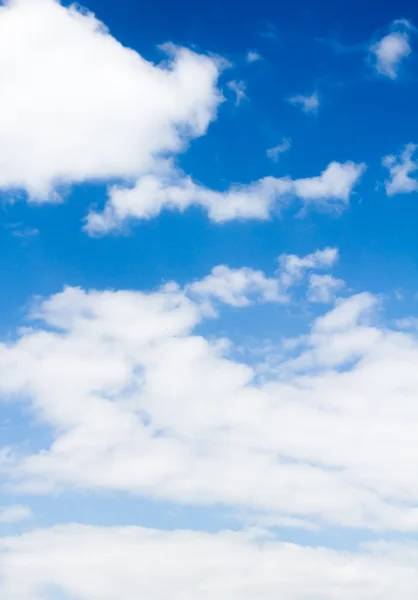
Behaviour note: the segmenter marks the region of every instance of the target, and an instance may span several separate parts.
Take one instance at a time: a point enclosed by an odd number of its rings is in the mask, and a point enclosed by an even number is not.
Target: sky
[[[415,599],[418,593],[418,264],[418,8],[412,0],[389,2],[330,1],[177,3],[92,0],[85,6],[50,0],[4,0],[0,8],[0,597],[5,600],[254,600],[370,600]]]

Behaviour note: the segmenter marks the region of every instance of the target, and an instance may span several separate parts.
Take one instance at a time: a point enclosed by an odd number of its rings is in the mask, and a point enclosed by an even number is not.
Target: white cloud
[[[25,506],[19,505],[10,505],[8,506],[0,506],[0,523],[5,523],[12,524],[27,520],[32,516],[32,512],[30,508]]]
[[[58,201],[61,186],[80,182],[121,180],[123,184],[108,189],[109,200],[103,212],[89,212],[86,229],[95,235],[119,227],[127,218],[152,218],[164,208],[183,210],[193,204],[203,206],[213,221],[220,222],[231,219],[268,218],[278,199],[291,196],[325,205],[331,202],[344,203],[363,169],[361,165],[331,163],[319,177],[296,180],[267,177],[246,185],[236,185],[224,192],[209,189],[193,181],[174,166],[177,153],[185,150],[190,140],[205,133],[223,98],[217,86],[218,74],[226,62],[167,44],[161,48],[169,55],[169,60],[156,65],[145,60],[136,52],[119,44],[94,16],[73,6],[66,8],[54,0],[11,0],[0,8],[0,113],[8,116],[0,121],[0,190],[25,190],[33,202]],[[236,95],[237,105],[245,98],[244,82],[233,80],[227,85]],[[315,94],[301,103],[308,110],[314,110],[319,100]],[[332,181],[333,173],[339,178],[341,190]],[[358,175],[350,183],[350,173],[354,169]],[[279,146],[270,152],[277,156]],[[317,191],[312,193],[310,182]]]
[[[292,196],[307,204],[317,204],[318,206],[339,208],[347,204],[352,191],[365,169],[365,165],[349,162],[343,163],[331,162],[319,176],[300,179],[266,177],[247,185],[234,185],[224,192],[212,190],[196,183],[180,171],[169,167],[164,171],[154,174],[147,175],[139,179],[133,188],[115,186],[110,189],[108,202],[102,212],[90,211],[85,228],[91,235],[104,234],[111,230],[121,228],[128,219],[149,219],[155,217],[164,209],[184,211],[191,206],[199,206],[206,210],[210,219],[219,223],[235,219],[268,219],[276,205],[285,204]]]
[[[210,275],[187,286],[188,293],[198,297],[206,299],[215,298],[226,304],[238,307],[248,306],[253,299],[265,302],[285,302],[289,300],[288,292],[290,287],[302,279],[305,270],[331,267],[338,260],[338,251],[334,248],[328,248],[303,257],[285,254],[278,258],[280,266],[274,277],[267,277],[262,271],[258,271],[245,267],[237,269],[232,269],[223,264],[214,268]]]
[[[311,96],[300,95],[300,94],[289,98],[289,102],[294,105],[299,105],[305,113],[317,113],[320,103],[319,98],[317,92],[314,92]]]
[[[335,298],[336,293],[346,286],[344,280],[337,279],[328,274],[324,275],[312,274],[309,279],[309,287],[307,295],[309,300],[312,302],[316,302],[327,303],[332,302]]]
[[[246,58],[248,63],[253,63],[262,60],[262,57],[259,52],[254,50],[250,50],[249,52],[248,50],[247,56]]]
[[[318,201],[325,198],[331,203],[334,199],[338,204],[343,203],[348,203],[353,188],[365,169],[365,165],[348,162],[342,164],[337,162],[332,162],[328,166],[320,175],[316,177],[299,179],[294,181],[294,192],[296,196],[302,198],[306,203]]]
[[[236,106],[239,106],[243,100],[248,99],[245,93],[246,89],[246,85],[245,82],[241,81],[231,80],[233,81],[228,82],[227,86],[235,95],[235,102]]]
[[[320,547],[306,547],[270,539],[258,531],[240,532],[223,531],[213,534],[190,531],[161,531],[137,527],[117,528],[104,528],[79,525],[68,525],[30,532],[18,537],[0,538],[2,554],[2,578],[0,589],[2,599],[31,600],[40,598],[73,597],[82,600],[134,600],[141,598],[156,600],[161,598],[208,600],[216,597],[222,600],[275,600],[279,597],[283,600],[319,599],[324,600],[347,600],[354,597],[359,600],[392,600],[395,596],[407,600],[415,600],[418,590],[417,560],[418,550],[415,544],[377,543],[353,552],[338,551]]]
[[[291,140],[287,138],[283,138],[282,142],[276,146],[269,149],[266,152],[267,157],[271,159],[276,162],[278,161],[280,154],[281,154],[289,150],[291,146]]]
[[[55,199],[54,191],[58,185],[115,178],[132,179],[149,170],[159,156],[178,152],[184,149],[191,138],[204,134],[222,98],[216,86],[221,61],[169,45],[163,46],[170,60],[157,66],[143,59],[138,53],[119,44],[93,16],[74,7],[66,8],[53,0],[11,0],[0,8],[0,112],[5,118],[0,119],[0,189],[19,188],[27,191],[32,200],[45,201]]]
[[[404,193],[410,193],[418,190],[418,180],[410,175],[418,170],[418,161],[411,159],[417,147],[415,144],[410,143],[406,145],[399,157],[392,155],[386,156],[383,160],[383,164],[388,170],[391,178],[385,181],[385,185],[386,191],[389,196]]]
[[[308,332],[282,357],[266,381],[258,382],[254,368],[232,357],[233,345],[194,332],[206,314],[199,302],[195,302],[172,283],[156,293],[86,291],[68,288],[37,306],[33,328],[22,330],[16,341],[0,346],[0,393],[7,401],[29,401],[36,417],[50,427],[54,443],[38,453],[23,456],[18,447],[12,449],[2,471],[22,490],[44,492],[68,487],[127,491],[149,497],[191,504],[219,503],[268,523],[293,522],[379,529],[418,531],[418,493],[416,448],[418,415],[416,399],[418,391],[418,335],[391,329],[378,321],[378,299],[366,292],[338,301],[336,307],[316,320]],[[335,250],[331,249],[303,257],[283,257],[281,263],[296,282],[302,270],[335,263]],[[280,328],[272,322],[272,332],[280,336]]]
[[[315,270],[332,267],[338,260],[338,249],[329,247],[322,250],[318,250],[303,257],[289,254],[284,254],[279,257],[280,273],[280,281],[282,286],[287,289],[302,279],[305,270]]]
[[[405,32],[393,31],[376,43],[371,45],[369,50],[374,60],[375,67],[377,72],[392,79],[396,79],[399,73],[399,69],[404,58],[410,55],[411,51],[408,34]]]
[[[248,306],[251,301],[249,297],[254,295],[264,301],[286,301],[286,297],[280,293],[279,279],[267,277],[262,271],[258,271],[245,267],[237,269],[232,269],[224,265],[219,265],[212,270],[211,274],[200,280],[193,283],[189,286],[189,292],[203,298],[214,298],[218,299],[222,302],[237,307]]]

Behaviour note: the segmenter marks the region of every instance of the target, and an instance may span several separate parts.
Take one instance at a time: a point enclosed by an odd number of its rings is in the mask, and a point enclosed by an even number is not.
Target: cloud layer
[[[418,581],[416,566],[418,551],[416,545],[376,544],[355,553],[299,546],[270,539],[261,532],[253,531],[238,533],[227,531],[211,534],[188,531],[166,532],[136,527],[122,528],[105,528],[70,525],[27,533],[22,536],[0,539],[0,551],[2,558],[0,592],[3,598],[18,600],[32,600],[40,598],[75,598],[83,600],[135,600],[142,598],[157,600],[169,597],[175,600],[211,600],[215,597],[221,600],[276,600],[278,596],[283,600],[321,599],[326,600],[371,600],[377,597],[387,600],[400,596],[405,600],[415,600]]]
[[[3,468],[21,489],[43,492],[67,487],[124,490],[145,496],[194,504],[221,503],[265,523],[281,523],[294,518],[299,525],[323,524],[376,529],[418,530],[416,467],[417,412],[416,408],[418,344],[416,334],[393,330],[377,323],[378,299],[367,292],[339,299],[334,308],[317,318],[305,336],[276,347],[275,365],[246,364],[233,357],[233,344],[229,340],[203,337],[193,331],[206,317],[215,317],[204,302],[214,297],[234,306],[245,306],[254,284],[264,300],[271,292],[272,279],[245,270],[238,273],[216,272],[185,292],[172,283],[153,293],[93,291],[69,288],[39,304],[32,316],[40,324],[22,332],[15,342],[0,347],[0,389],[3,397],[30,403],[35,414],[52,429],[53,444],[37,454],[26,455],[17,447],[6,452]],[[335,263],[335,249],[303,257],[283,257],[279,281],[297,282],[304,271]],[[256,373],[270,373],[260,380]]]

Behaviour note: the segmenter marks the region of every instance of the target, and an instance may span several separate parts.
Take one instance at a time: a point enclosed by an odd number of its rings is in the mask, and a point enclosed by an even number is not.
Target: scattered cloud
[[[343,55],[344,54],[363,53],[367,55],[369,61],[373,66],[376,72],[393,80],[397,78],[402,64],[405,58],[411,54],[412,50],[410,42],[410,36],[411,32],[416,32],[416,27],[407,19],[403,18],[394,20],[389,26],[389,32],[378,40],[355,43],[344,43],[338,39],[328,38],[316,38],[317,42],[327,46],[337,54]]]
[[[222,302],[236,307],[240,307],[249,305],[251,301],[249,296],[254,296],[258,297],[263,301],[285,301],[287,298],[280,293],[279,282],[276,278],[269,278],[261,271],[257,271],[247,267],[236,269],[232,269],[224,265],[219,265],[212,270],[211,274],[200,280],[193,283],[189,286],[189,292],[199,297],[208,298],[216,298]]]
[[[410,176],[418,170],[418,161],[412,159],[413,155],[418,146],[409,142],[399,156],[391,155],[384,157],[383,161],[383,165],[389,170],[390,178],[385,181],[386,192],[390,196],[397,194],[410,193],[418,190],[418,179]]]
[[[315,92],[309,96],[300,95],[296,95],[287,99],[290,103],[296,106],[300,106],[305,113],[317,113],[320,103],[319,98],[317,92]]]
[[[338,209],[347,204],[352,191],[365,169],[365,165],[350,162],[342,163],[332,162],[319,176],[299,179],[266,177],[250,184],[231,186],[229,190],[222,192],[209,189],[196,183],[180,171],[170,168],[164,172],[153,175],[148,175],[138,180],[133,188],[114,186],[109,190],[109,198],[102,212],[91,211],[88,216],[85,228],[90,235],[102,235],[112,230],[119,229],[130,219],[148,219],[156,217],[164,209],[183,211],[192,206],[199,206],[206,210],[210,219],[215,222],[220,223],[236,219],[268,219],[276,205],[286,204],[290,198],[296,198],[305,204]]]
[[[278,161],[280,154],[281,154],[289,150],[291,146],[291,140],[288,138],[283,138],[282,142],[276,146],[269,149],[266,152],[267,157],[276,162]]]
[[[338,251],[334,248],[328,248],[303,257],[292,255],[284,254],[278,258],[279,266],[274,277],[267,277],[264,272],[255,270],[245,267],[238,269],[232,269],[224,265],[219,265],[212,270],[211,274],[200,280],[194,282],[187,288],[189,293],[208,300],[214,298],[232,306],[239,307],[248,306],[254,298],[263,302],[286,302],[290,300],[288,293],[291,287],[302,279],[304,271],[332,267],[338,259]]]

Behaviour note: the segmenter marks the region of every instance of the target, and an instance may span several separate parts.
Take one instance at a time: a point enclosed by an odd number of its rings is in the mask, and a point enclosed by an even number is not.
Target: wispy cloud
[[[286,152],[290,149],[291,145],[291,140],[288,138],[283,138],[282,142],[276,146],[269,149],[266,152],[267,157],[276,162],[278,161],[279,157],[282,153]]]
[[[26,506],[18,505],[10,505],[8,506],[0,506],[0,523],[6,524],[12,524],[27,520],[32,516],[32,512],[30,508]]]
[[[235,106],[239,106],[243,100],[248,99],[245,92],[246,91],[246,87],[245,82],[241,81],[233,80],[229,82],[228,81],[227,85],[230,90],[235,93],[236,98],[235,99]]]

